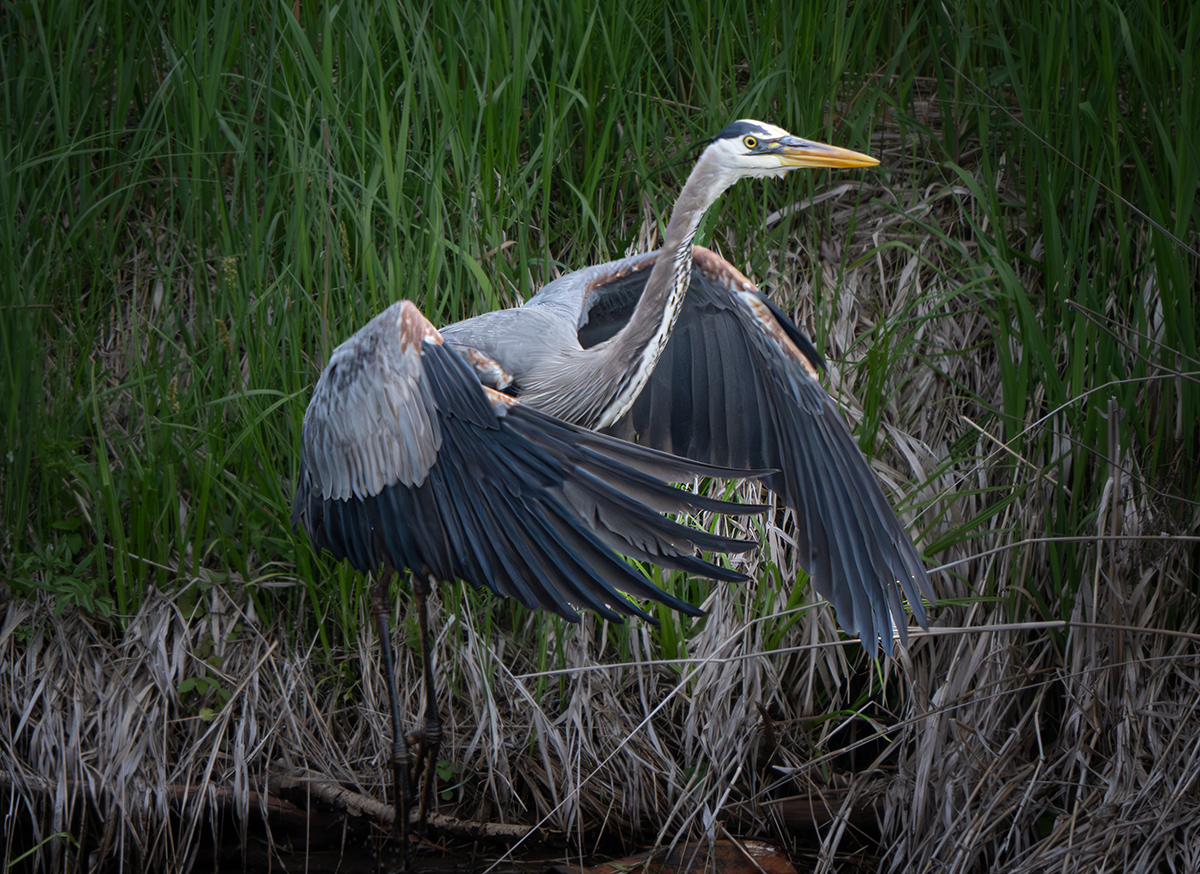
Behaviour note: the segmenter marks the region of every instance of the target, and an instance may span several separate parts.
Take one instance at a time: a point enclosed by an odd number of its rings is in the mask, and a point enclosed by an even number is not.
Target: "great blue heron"
[[[701,217],[722,192],[740,178],[778,176],[798,167],[866,167],[879,162],[860,153],[804,140],[763,122],[741,120],[723,129],[702,152],[674,207],[661,252],[572,273],[547,286],[523,307],[486,314],[435,331],[408,301],[393,305],[334,352],[305,415],[301,468],[293,514],[315,543],[364,571],[386,568],[373,593],[390,693],[399,830],[406,829],[412,793],[408,746],[415,747],[416,768],[425,772],[420,818],[427,812],[440,733],[426,634],[425,596],[435,581],[461,578],[573,619],[581,606],[610,617],[645,615],[618,592],[655,599],[695,616],[695,608],[662,592],[615,558],[608,548],[668,566],[695,570],[721,580],[741,577],[693,557],[694,548],[734,552],[750,545],[686,529],[655,514],[700,506],[728,513],[732,507],[665,487],[654,480],[731,473],[728,467],[772,469],[765,481],[796,510],[801,560],[847,630],[858,633],[871,653],[908,625],[895,586],[900,582],[919,622],[925,622],[920,595],[933,596],[923,567],[835,406],[816,380],[823,361],[803,333],[733,268],[692,243]],[[396,569],[410,568],[424,654],[425,726],[405,739],[400,730],[385,612],[388,584]],[[688,462],[594,432],[600,428],[693,457]]]
[[[774,470],[763,481],[794,510],[800,563],[810,574],[814,587],[834,605],[839,623],[874,655],[881,639],[890,652],[894,627],[906,644],[907,620],[895,586],[899,582],[919,624],[927,624],[921,596],[935,600],[923,563],[886,499],[836,405],[817,379],[825,363],[806,335],[730,263],[692,242],[702,214],[729,185],[746,176],[779,176],[797,167],[867,167],[879,162],[865,154],[795,138],[775,125],[742,119],[724,128],[701,154],[674,207],[661,250],[579,270],[550,283],[520,308],[491,312],[443,328],[445,340],[476,364],[481,380],[555,416],[680,455],[723,466]]]
[[[371,594],[391,708],[397,832],[406,847],[410,808],[416,800],[422,825],[429,809],[441,732],[428,639],[426,597],[436,581],[462,579],[578,622],[577,608],[588,608],[615,622],[627,614],[655,621],[625,595],[652,599],[695,617],[703,612],[658,588],[613,552],[728,582],[747,580],[746,576],[696,557],[696,551],[745,552],[757,544],[691,529],[659,514],[702,510],[740,514],[761,512],[765,507],[727,503],[666,485],[699,477],[756,476],[760,471],[733,471],[673,456],[564,422],[485,386],[410,301],[392,304],[333,352],[305,415],[299,478],[293,505],[293,524],[302,522],[314,545],[364,572],[384,569]],[[387,615],[389,587],[398,567],[411,569],[423,659],[424,725],[406,737],[401,730]]]

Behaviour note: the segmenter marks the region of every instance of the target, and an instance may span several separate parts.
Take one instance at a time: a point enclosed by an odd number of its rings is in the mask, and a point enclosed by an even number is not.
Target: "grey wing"
[[[385,486],[397,483],[420,486],[435,461],[442,442],[435,411],[422,394],[420,345],[426,337],[436,337],[436,332],[410,302],[394,303],[336,349],[318,382],[305,416],[302,443],[302,462],[308,469],[310,481],[324,499],[366,498],[380,493]]]
[[[676,454],[727,467],[774,468],[763,481],[796,511],[799,558],[818,591],[832,602],[841,625],[874,653],[880,640],[890,649],[893,621],[905,641],[907,623],[895,584],[899,582],[920,625],[926,622],[921,596],[935,600],[922,561],[884,495],[836,405],[817,380],[823,361],[805,334],[720,256],[696,247],[691,284],[674,330],[652,377],[634,405],[608,432]],[[636,258],[637,270],[628,270],[629,260],[594,268],[577,282],[558,281],[563,296],[584,293],[591,305],[581,322],[579,338],[585,348],[610,337],[625,323],[639,297],[655,253]]]
[[[748,508],[696,496],[661,481],[711,474],[715,469],[567,425],[482,386],[471,369],[407,300],[389,308],[334,353],[306,414],[299,479],[293,506],[293,523],[302,523],[314,544],[366,572],[386,564],[447,580],[459,578],[575,620],[577,607],[591,608],[610,619],[645,614],[620,593],[650,598],[696,616],[700,611],[658,589],[613,551],[725,580],[746,578],[696,557],[695,550],[744,551],[754,544],[696,531],[658,514],[700,508],[743,513]]]

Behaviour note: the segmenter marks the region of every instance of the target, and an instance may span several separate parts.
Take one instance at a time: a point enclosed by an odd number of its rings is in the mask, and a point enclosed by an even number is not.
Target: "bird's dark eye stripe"
[[[719,133],[714,139],[718,140],[725,139],[732,139],[746,135],[750,135],[755,134],[760,135],[764,132],[761,125],[747,120],[739,120],[730,124]]]

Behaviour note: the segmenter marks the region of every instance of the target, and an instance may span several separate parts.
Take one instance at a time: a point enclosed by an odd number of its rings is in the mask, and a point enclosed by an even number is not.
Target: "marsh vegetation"
[[[314,552],[288,525],[302,412],[329,350],[393,300],[411,298],[435,324],[517,303],[563,271],[654,246],[697,142],[746,115],[880,157],[879,171],[799,174],[731,189],[707,218],[697,239],[738,265],[808,332],[831,363],[827,381],[935,576],[934,634],[917,636],[906,659],[872,663],[814,600],[791,552],[783,507],[752,524],[764,547],[740,566],[755,582],[733,587],[680,577],[655,580],[710,611],[698,622],[662,610],[660,627],[560,621],[455,585],[441,587],[435,628],[447,719],[442,814],[552,829],[574,857],[597,847],[731,834],[768,838],[828,869],[941,867],[951,871],[1144,870],[1200,866],[1200,654],[1196,634],[1200,521],[1200,234],[1198,230],[1200,5],[1151,3],[699,3],[169,4],[12,2],[0,10],[0,573],[6,582],[0,640],[0,782],[6,795],[6,862],[37,845],[30,870],[73,870],[89,858],[186,868],[219,821],[244,830],[335,790],[382,802],[385,715],[362,579]],[[398,667],[420,688],[411,649]]]

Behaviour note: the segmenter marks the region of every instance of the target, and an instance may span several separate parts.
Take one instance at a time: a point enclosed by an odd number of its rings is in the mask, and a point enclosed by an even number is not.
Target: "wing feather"
[[[896,587],[899,583],[919,624],[927,623],[921,597],[935,600],[924,565],[882,491],[836,405],[817,380],[824,363],[808,338],[740,273],[712,253],[697,247],[691,283],[673,334],[647,386],[629,411],[607,433],[686,457],[725,467],[775,469],[763,481],[795,511],[800,559],[818,591],[832,602],[841,625],[874,653],[880,640],[890,649],[893,622],[905,641],[907,622]],[[586,347],[614,334],[633,311],[649,273],[654,254],[636,257],[637,270],[626,269],[626,261],[589,269],[580,341]],[[534,299],[553,299],[552,285]],[[575,287],[564,276],[563,289]]]
[[[699,610],[657,588],[616,552],[720,579],[744,581],[745,577],[695,556],[697,549],[729,552],[744,551],[755,544],[689,528],[658,514],[702,508],[740,513],[761,511],[697,495],[665,484],[697,476],[739,476],[743,473],[675,457],[564,423],[481,386],[476,371],[447,345],[410,302],[400,302],[382,313],[333,354],[305,417],[299,480],[293,507],[293,523],[302,523],[316,547],[365,571],[388,565],[448,580],[459,578],[574,620],[577,608],[591,608],[613,620],[626,615],[649,616],[622,593],[654,599],[695,616]]]
[[[400,302],[383,311],[350,339],[335,350],[316,387],[305,416],[302,455],[324,498],[344,499],[378,494],[385,486],[398,482],[419,486],[436,458],[442,437],[428,405],[420,396],[420,344],[424,333],[411,326],[412,314]]]

